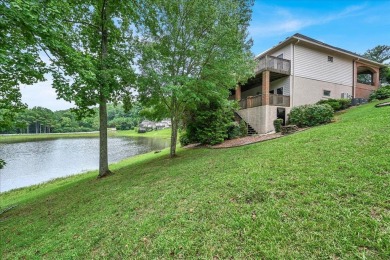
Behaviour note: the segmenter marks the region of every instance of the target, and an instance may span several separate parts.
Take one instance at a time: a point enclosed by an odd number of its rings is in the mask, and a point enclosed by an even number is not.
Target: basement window
[[[328,97],[330,97],[331,91],[329,90],[323,90],[323,96]]]
[[[333,57],[332,56],[328,56],[328,62],[333,62]]]

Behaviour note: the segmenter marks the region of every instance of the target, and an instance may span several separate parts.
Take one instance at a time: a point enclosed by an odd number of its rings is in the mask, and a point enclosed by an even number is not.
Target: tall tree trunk
[[[176,151],[177,135],[179,122],[179,118],[177,115],[177,101],[175,96],[173,93],[172,97],[171,104],[172,113],[171,111],[171,128],[172,126],[171,133],[171,139],[170,154],[170,158],[172,158],[176,156]]]
[[[35,124],[36,128],[35,126],[36,132],[37,135],[38,131],[38,121],[36,121],[36,126]]]
[[[171,133],[171,139],[170,154],[170,158],[172,158],[176,156],[176,146],[177,142],[178,124],[178,119],[176,116],[172,115],[171,118],[171,128],[172,126]]]
[[[107,107],[106,100],[103,95],[101,93],[99,108],[100,133],[99,148],[99,173],[98,178],[104,177],[110,174],[111,172],[108,167],[108,151],[107,130]]]
[[[100,129],[100,144],[99,153],[100,151],[99,160],[99,173],[98,178],[104,177],[110,174],[111,172],[108,167],[108,151],[107,128],[107,99],[104,93],[105,93],[106,83],[104,78],[104,80],[100,85],[99,113]],[[105,25],[106,25],[107,15],[107,8],[108,0],[104,0],[101,11],[101,58],[101,72],[107,69],[105,64],[108,53],[108,30]]]

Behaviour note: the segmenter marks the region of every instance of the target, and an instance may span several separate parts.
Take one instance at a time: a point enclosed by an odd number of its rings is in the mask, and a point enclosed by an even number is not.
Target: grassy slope
[[[315,128],[279,139],[232,149],[205,149],[179,150],[177,159],[168,160],[166,150],[158,154],[148,154],[129,159],[115,165],[116,175],[100,180],[95,180],[96,173],[73,177],[37,187],[1,194],[2,209],[13,204],[19,205],[0,216],[1,250],[3,259],[21,257],[76,258],[214,258],[290,258],[295,259],[332,258],[363,258],[388,259],[390,255],[389,227],[390,217],[390,107],[374,108],[372,103],[351,110],[340,116],[338,122]]]
[[[146,133],[138,133],[133,130],[119,131],[116,132],[116,135],[119,136],[138,137],[151,137],[162,138],[167,139],[165,138],[170,138],[171,133],[170,129],[163,129],[161,130],[148,132]]]

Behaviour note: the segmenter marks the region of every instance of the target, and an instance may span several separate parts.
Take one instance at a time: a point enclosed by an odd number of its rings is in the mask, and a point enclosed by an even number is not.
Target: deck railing
[[[271,71],[288,75],[290,75],[290,72],[291,64],[290,60],[285,59],[267,55],[261,58],[256,59],[257,65],[256,63],[255,73],[257,74],[267,70]]]
[[[262,95],[258,95],[254,96],[250,96],[246,98],[240,100],[239,103],[241,109],[246,109],[254,107],[262,106]],[[289,107],[290,105],[290,96],[278,95],[273,94],[269,94],[269,105]]]
[[[274,94],[270,94],[269,97],[269,105],[280,106],[289,107],[290,105],[290,96],[278,95]]]
[[[241,99],[239,102],[241,109],[245,109],[255,107],[261,106],[262,104],[262,99],[261,95],[258,95],[254,96],[250,96],[244,99]]]

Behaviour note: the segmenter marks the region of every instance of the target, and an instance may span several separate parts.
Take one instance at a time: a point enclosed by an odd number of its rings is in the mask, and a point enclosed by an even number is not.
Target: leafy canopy
[[[175,156],[177,129],[181,118],[186,108],[195,108],[198,103],[207,103],[210,98],[214,96],[228,98],[229,89],[233,88],[239,81],[247,79],[253,72],[252,54],[250,48],[252,43],[248,38],[247,28],[250,20],[252,1],[220,0],[201,0],[197,1],[169,0],[154,1],[149,10],[150,14],[140,28],[139,46],[140,52],[138,63],[141,75],[138,88],[140,100],[148,106],[153,106],[157,117],[170,116],[172,123],[171,156]]]

